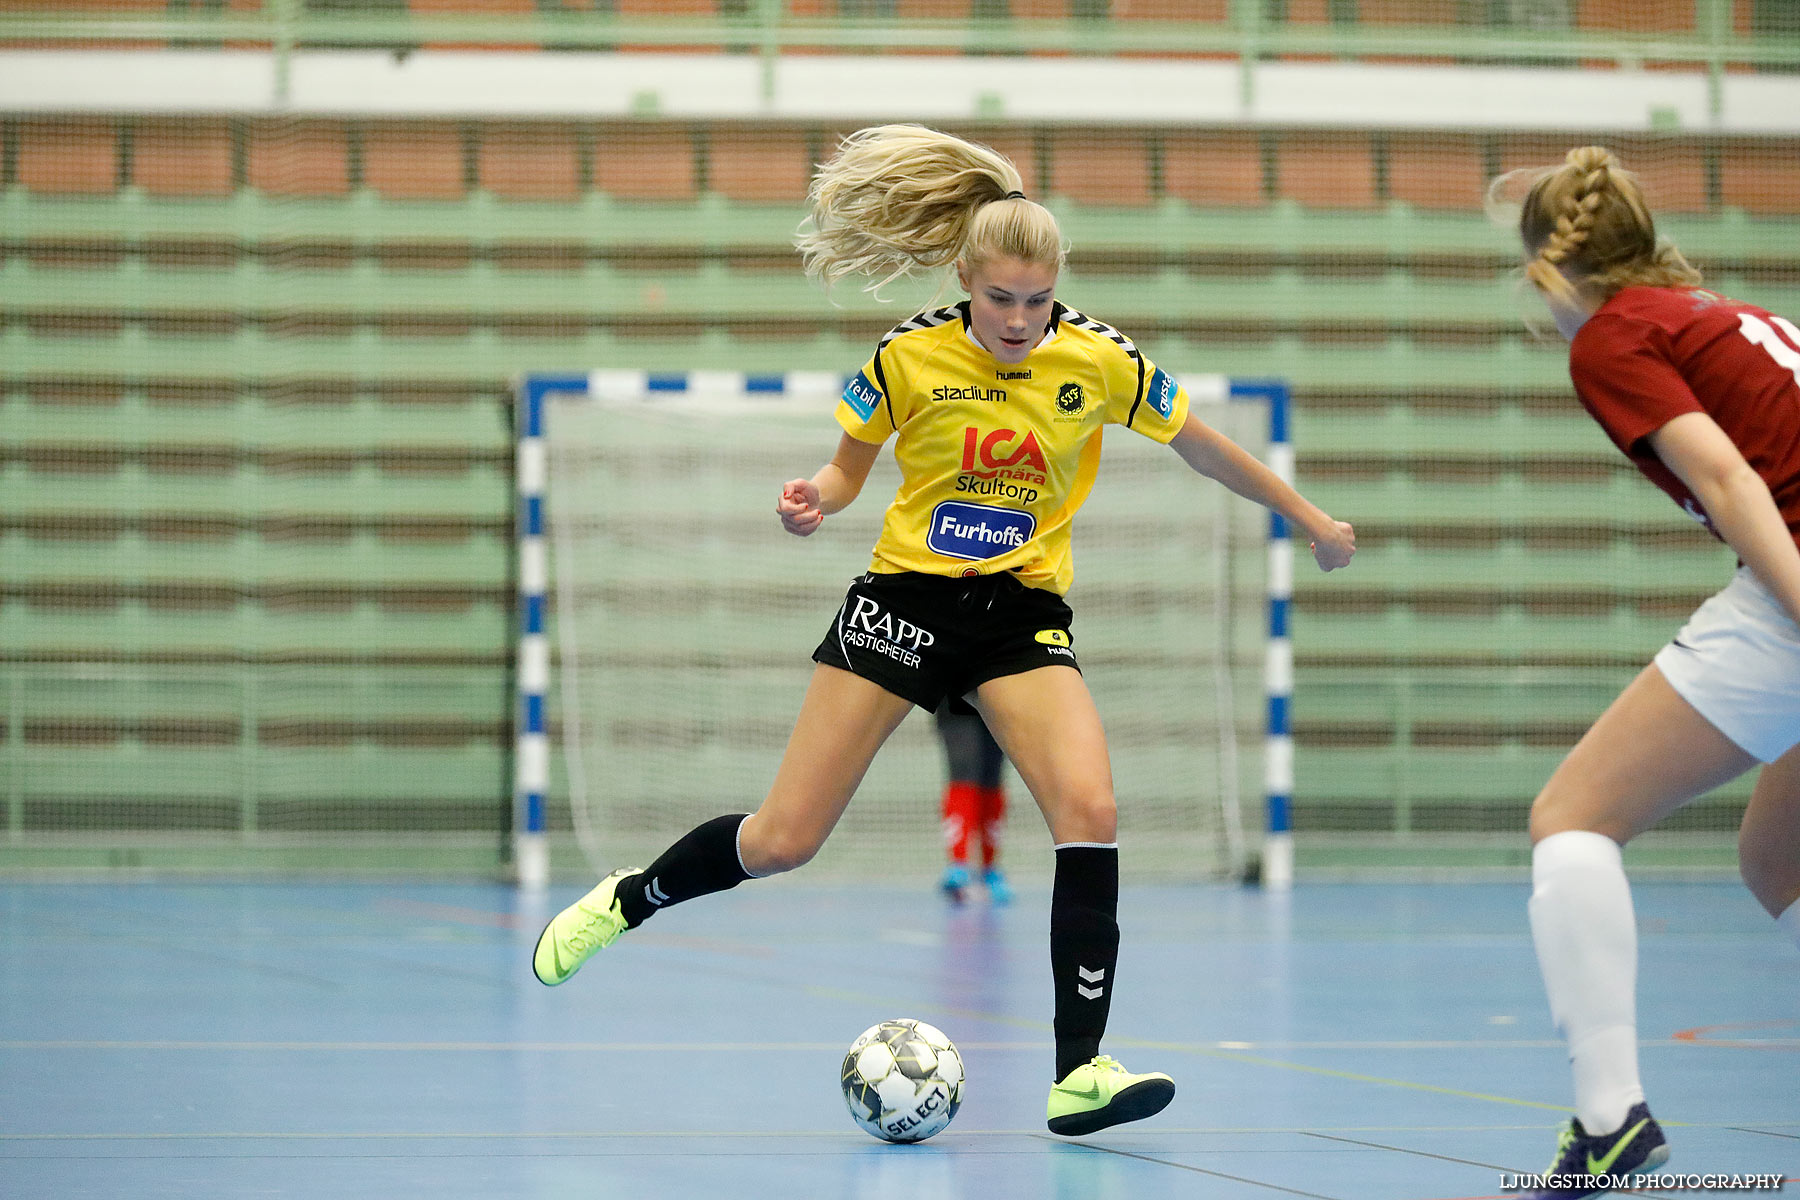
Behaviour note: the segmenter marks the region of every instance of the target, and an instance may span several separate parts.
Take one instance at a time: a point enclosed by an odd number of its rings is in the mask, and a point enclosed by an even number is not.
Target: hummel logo
[[[653,878],[644,889],[644,894],[647,901],[653,905],[659,907],[666,903],[671,897],[660,888],[659,878]]]
[[[1106,973],[1104,968],[1092,971],[1078,965],[1077,970],[1079,978],[1084,982],[1097,984],[1104,980]],[[1105,990],[1103,986],[1090,988],[1078,983],[1077,992],[1084,998],[1091,1000],[1098,999],[1103,995]]]

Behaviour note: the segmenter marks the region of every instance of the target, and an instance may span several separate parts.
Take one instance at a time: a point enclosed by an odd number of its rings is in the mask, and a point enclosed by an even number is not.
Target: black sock
[[[1118,891],[1118,855],[1117,846],[1074,845],[1058,847],[1051,908],[1050,943],[1055,1002],[1056,1081],[1096,1056],[1106,1026],[1114,984],[1119,938],[1116,916]]]
[[[734,887],[751,877],[742,867],[737,850],[737,832],[746,814],[723,815],[698,826],[667,849],[644,871],[621,881],[616,893],[628,927],[636,927],[661,908]]]

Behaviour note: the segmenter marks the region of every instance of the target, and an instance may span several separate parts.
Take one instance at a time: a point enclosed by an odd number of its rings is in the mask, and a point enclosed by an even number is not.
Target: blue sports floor
[[[947,909],[930,892],[807,885],[801,876],[719,895],[660,915],[553,991],[531,979],[527,958],[544,913],[509,890],[487,886],[48,884],[0,885],[0,1196],[13,1200],[259,1197],[979,1200],[1076,1200],[1496,1197],[1503,1171],[1537,1171],[1549,1161],[1570,1090],[1527,938],[1524,885],[1305,885],[1286,901],[1232,888],[1126,889],[1120,981],[1107,1049],[1132,1068],[1168,1070],[1181,1090],[1159,1118],[1071,1142],[1048,1134],[1042,1122],[1050,1068],[1046,893],[1026,891],[1010,909]],[[1640,1029],[1648,1094],[1672,1141],[1671,1172],[1800,1172],[1800,956],[1737,886],[1638,884],[1642,950]],[[948,1131],[919,1147],[879,1144],[850,1124],[836,1086],[842,1049],[868,1024],[899,1015],[931,1020],[961,1045],[969,1068],[965,1105]]]

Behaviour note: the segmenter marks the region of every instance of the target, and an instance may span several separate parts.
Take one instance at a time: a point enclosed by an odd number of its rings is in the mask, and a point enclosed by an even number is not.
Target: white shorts
[[[1747,567],[1741,567],[1727,586],[1704,602],[1653,660],[1677,693],[1733,742],[1762,762],[1772,762],[1800,741],[1800,629]]]

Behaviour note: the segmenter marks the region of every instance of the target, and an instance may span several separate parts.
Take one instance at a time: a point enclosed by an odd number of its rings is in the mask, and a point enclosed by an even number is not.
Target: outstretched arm
[[[1719,534],[1781,604],[1790,617],[1800,624],[1800,552],[1765,482],[1747,462],[1729,436],[1706,413],[1690,412],[1674,418],[1648,437],[1652,449],[1698,499]]]
[[[1348,523],[1336,521],[1299,494],[1269,468],[1227,438],[1191,414],[1169,445],[1197,472],[1215,480],[1233,492],[1281,514],[1306,535],[1320,570],[1329,571],[1347,565],[1355,551],[1354,529]]]
[[[810,479],[794,479],[783,485],[776,511],[785,530],[798,536],[808,536],[819,528],[825,516],[838,512],[849,505],[858,495],[879,452],[880,445],[863,442],[844,433],[831,460]]]

